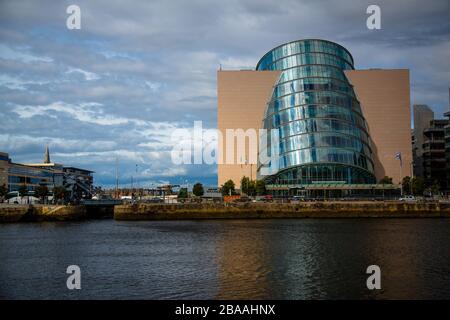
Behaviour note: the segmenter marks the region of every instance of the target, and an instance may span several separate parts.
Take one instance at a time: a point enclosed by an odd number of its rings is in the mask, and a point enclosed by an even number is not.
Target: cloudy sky
[[[450,0],[344,1],[291,0],[209,1],[190,0],[136,1],[91,0],[87,1],[0,0],[0,151],[8,152],[15,162],[41,162],[45,145],[49,145],[53,161],[94,170],[96,185],[113,186],[115,179],[115,162],[118,157],[121,184],[128,185],[137,165],[140,184],[145,185],[164,182],[180,183],[201,181],[209,185],[216,184],[216,167],[205,165],[173,165],[169,154],[173,144],[169,136],[175,128],[191,128],[194,120],[203,120],[203,128],[214,128],[216,124],[216,71],[220,64],[226,69],[253,68],[264,53],[281,43],[304,38],[322,38],[337,42],[348,48],[354,57],[356,68],[409,68],[411,73],[411,102],[429,104],[438,116],[448,109],[448,88],[450,84]],[[381,30],[368,30],[366,26],[366,9],[371,3],[381,6]],[[81,30],[69,30],[66,26],[66,7],[76,3],[81,9]]]

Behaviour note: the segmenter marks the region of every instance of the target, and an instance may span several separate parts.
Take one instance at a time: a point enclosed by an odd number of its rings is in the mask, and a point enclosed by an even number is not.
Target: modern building
[[[423,176],[425,179],[427,185],[439,184],[441,190],[447,190],[447,175],[445,145],[445,127],[449,125],[449,121],[444,119],[436,119],[430,121],[428,128],[424,128],[423,134],[425,138],[422,148],[423,151],[422,156],[422,166]]]
[[[419,104],[413,106],[413,118],[414,126],[413,133],[414,131],[413,146],[413,153],[414,157],[413,162],[413,166],[414,176],[424,177],[424,172],[423,155],[424,151],[423,146],[425,139],[424,131],[430,126],[430,122],[434,119],[434,113],[429,106],[425,105],[417,105]]]
[[[412,160],[410,123],[409,70],[354,70],[354,61],[349,51],[340,45],[329,41],[312,39],[295,41],[274,48],[263,56],[253,71],[218,71],[218,127],[224,138],[223,146],[227,145],[226,129],[267,129],[269,136],[267,150],[258,150],[259,155],[274,147],[278,152],[278,168],[268,176],[261,175],[264,165],[249,163],[254,156],[246,147],[244,161],[218,165],[218,186],[230,178],[238,184],[242,176],[264,179],[270,189],[288,192],[309,189],[326,190],[377,189],[376,182],[385,176],[393,177],[395,183],[399,183],[402,177],[410,174],[409,165]],[[275,146],[270,145],[271,131],[279,135],[279,143]],[[219,153],[219,159],[226,158],[227,149],[223,148]],[[397,153],[401,153],[402,163],[395,157]],[[234,156],[237,152],[235,145]]]
[[[83,198],[90,197],[93,189],[93,171],[72,167],[67,167],[61,164],[54,163],[50,162],[50,154],[47,146],[45,153],[43,163],[27,164],[21,164],[13,162],[10,158],[8,153],[0,152],[0,185],[5,185],[9,192],[14,192],[19,190],[24,185],[30,192],[34,191],[36,187],[44,185],[52,192],[53,188],[59,186],[64,187],[69,193],[69,198]]]
[[[450,194],[450,111],[445,113],[443,117],[448,117],[448,119],[435,119],[433,111],[426,105],[414,105],[414,120],[413,141],[414,167],[414,176],[424,178],[426,187],[432,187],[438,184],[441,192]],[[449,89],[449,104],[450,102],[450,87]]]
[[[62,167],[53,168],[37,167],[12,162],[8,153],[0,152],[0,185],[5,185],[9,192],[16,191],[22,186],[25,185],[29,191],[34,190],[37,186],[44,185],[51,189],[52,189],[55,184],[54,178],[60,173],[62,174]]]
[[[450,192],[450,111],[449,111],[444,114],[444,116],[448,117],[448,123],[445,127],[445,147],[446,167],[447,186],[446,189],[449,194]],[[450,93],[450,88],[449,90],[449,95]]]

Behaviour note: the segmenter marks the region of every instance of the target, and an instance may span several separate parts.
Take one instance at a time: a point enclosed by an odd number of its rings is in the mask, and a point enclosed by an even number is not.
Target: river
[[[60,222],[0,224],[0,299],[276,299],[450,299],[450,219],[377,219],[228,220],[124,222],[111,220],[95,220],[79,222]],[[81,270],[81,290],[68,290],[66,286],[66,267],[77,264]],[[377,264],[381,270],[381,290],[368,290],[366,286],[366,267]]]

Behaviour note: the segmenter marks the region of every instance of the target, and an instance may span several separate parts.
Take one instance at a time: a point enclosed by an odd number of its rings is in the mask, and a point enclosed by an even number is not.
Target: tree
[[[4,199],[8,193],[8,189],[7,189],[5,184],[4,184],[0,186],[0,199],[2,203],[4,200]]]
[[[413,195],[423,196],[423,194],[425,190],[425,182],[423,178],[421,177],[415,177],[411,179],[411,183],[412,191]]]
[[[231,179],[227,181],[221,186],[222,194],[222,195],[226,195],[235,194],[235,184]]]
[[[178,199],[183,199],[188,198],[188,192],[187,188],[180,188],[179,192],[178,193]]]
[[[24,184],[20,186],[18,190],[19,194],[20,197],[22,198],[28,194],[28,189],[26,185]]]
[[[409,192],[407,193],[412,194],[411,182],[411,178],[409,176],[405,176],[402,180],[402,184],[403,192]]]
[[[193,193],[194,195],[199,197],[203,196],[204,192],[204,189],[202,184],[198,182],[199,183],[194,184],[193,189]]]
[[[53,189],[54,199],[57,200],[63,200],[67,197],[68,193],[68,192],[65,187],[61,186],[55,186]]]
[[[241,179],[240,184],[240,188],[241,194],[247,194],[248,196],[249,190],[250,179],[248,177],[244,176]]]
[[[255,184],[255,190],[257,195],[260,196],[265,195],[267,191],[266,190],[266,186],[264,181],[262,180],[257,180]]]
[[[440,189],[440,185],[438,181],[436,180],[429,186],[429,190],[431,194],[435,195],[439,194]]]
[[[393,184],[393,181],[392,177],[385,176],[378,182],[381,184]]]
[[[47,197],[49,192],[47,186],[43,185],[39,185],[35,190],[35,196],[39,198],[44,202],[45,198]]]
[[[247,195],[250,196],[254,196],[256,193],[256,184],[254,180],[250,180],[248,186]]]

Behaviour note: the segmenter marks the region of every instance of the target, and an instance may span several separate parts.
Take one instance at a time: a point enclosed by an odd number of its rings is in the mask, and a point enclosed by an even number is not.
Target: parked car
[[[398,199],[401,201],[409,202],[413,202],[417,200],[416,199],[414,196],[410,195],[405,195],[407,196],[404,196]]]

